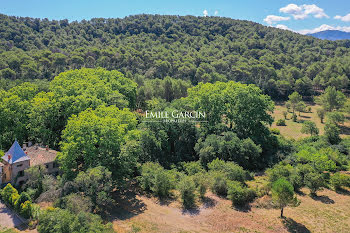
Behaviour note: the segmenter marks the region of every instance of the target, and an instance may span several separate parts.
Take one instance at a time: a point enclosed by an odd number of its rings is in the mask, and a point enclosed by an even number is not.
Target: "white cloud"
[[[316,4],[308,5],[305,4],[303,5],[302,6],[304,10],[305,14],[309,15],[313,15],[316,18],[329,18],[329,16],[325,13],[323,9],[315,5]]]
[[[302,34],[306,34],[315,33],[328,30],[337,30],[346,32],[350,32],[350,27],[342,26],[336,26],[336,27],[325,24],[324,24],[319,27],[312,29],[306,29],[298,31],[298,33]]]
[[[268,15],[264,20],[266,23],[270,25],[280,21],[286,21],[290,20],[290,17],[285,17],[273,15]]]
[[[282,8],[280,8],[280,12],[292,15],[296,20],[304,19],[308,17],[308,15],[312,15],[316,18],[329,18],[329,16],[325,13],[323,9],[314,4],[308,5],[306,4],[298,6],[299,5],[294,4],[290,4]]]
[[[333,18],[335,19],[338,19],[345,22],[350,22],[350,13],[344,16],[337,15]]]
[[[217,9],[214,13],[215,16],[218,15],[218,14],[219,13]]]
[[[208,11],[205,9],[203,12],[203,16],[206,17],[208,16]]]
[[[274,27],[285,30],[294,31],[288,27],[288,26],[280,24],[279,24]]]
[[[290,4],[285,7],[279,9],[280,12],[293,15],[295,19],[299,19],[299,17],[303,17],[304,13],[302,7],[299,6],[295,4]]]

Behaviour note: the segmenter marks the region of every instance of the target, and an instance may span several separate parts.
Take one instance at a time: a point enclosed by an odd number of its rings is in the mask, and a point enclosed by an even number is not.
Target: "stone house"
[[[9,150],[2,158],[0,165],[0,183],[10,183],[14,185],[22,185],[28,178],[25,172],[29,167],[42,165],[45,166],[47,174],[57,175],[59,171],[58,165],[56,162],[57,151],[52,150],[47,147],[43,148],[38,146],[31,146],[27,147],[27,145],[23,146],[23,150],[17,141],[15,141]]]
[[[2,183],[11,183],[15,185],[19,185],[23,183],[27,180],[27,178],[24,171],[30,167],[30,158],[25,153],[20,146],[17,141],[15,141],[9,150],[5,154],[2,158]]]

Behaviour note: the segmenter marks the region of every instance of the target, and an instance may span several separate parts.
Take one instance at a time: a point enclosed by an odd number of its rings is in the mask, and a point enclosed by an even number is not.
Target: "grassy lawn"
[[[276,103],[275,108],[275,112],[274,110],[273,116],[275,120],[271,127],[279,129],[282,135],[288,138],[298,139],[298,138],[310,136],[310,135],[303,134],[300,132],[302,127],[302,122],[307,120],[315,122],[320,131],[321,136],[324,132],[324,123],[321,123],[319,118],[317,115],[317,109],[322,108],[318,105],[314,105],[306,103],[307,105],[311,107],[311,112],[302,112],[300,117],[298,112],[296,112],[298,118],[298,122],[293,122],[292,117],[292,113],[289,112],[287,118],[286,122],[286,126],[276,126],[276,121],[279,119],[284,119],[283,112],[287,110],[283,103]],[[344,124],[341,128],[341,138],[350,134],[350,122],[347,120]],[[346,119],[349,119],[350,115],[345,113]],[[327,119],[325,117],[324,121],[325,123]]]
[[[280,211],[278,209],[262,208],[261,203],[270,201],[269,197],[265,196],[255,201],[248,209],[240,210],[232,208],[230,201],[216,196],[211,193],[207,193],[207,202],[199,206],[198,209],[191,211],[183,211],[178,205],[177,201],[170,203],[164,204],[153,198],[142,196],[137,196],[138,200],[143,203],[145,207],[143,211],[137,214],[126,217],[122,215],[114,218],[113,224],[114,228],[117,232],[194,232],[299,232],[334,232],[341,233],[350,232],[350,192],[348,191],[344,194],[340,194],[328,189],[318,192],[318,196],[315,198],[310,197],[308,189],[302,189],[303,192],[297,196],[301,203],[298,207],[288,207],[284,210],[286,219],[279,218]]]

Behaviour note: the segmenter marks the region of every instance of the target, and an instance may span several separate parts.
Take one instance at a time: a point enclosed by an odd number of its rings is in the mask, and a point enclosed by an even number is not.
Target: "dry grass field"
[[[276,103],[274,113],[272,114],[275,120],[271,127],[279,129],[282,135],[288,138],[298,139],[302,137],[311,136],[309,135],[303,134],[300,132],[302,127],[302,121],[311,121],[315,122],[320,132],[321,136],[324,132],[324,123],[321,123],[319,118],[317,115],[317,109],[322,108],[319,106],[314,104],[306,103],[307,105],[311,107],[311,112],[302,112],[300,116],[298,112],[296,112],[299,122],[293,122],[292,117],[292,113],[288,113],[286,122],[286,126],[276,126],[276,121],[279,119],[284,119],[283,112],[287,110],[283,103]],[[350,120],[349,122],[350,114],[345,114],[346,118],[346,122],[341,127],[341,137],[346,137],[344,136],[350,135]],[[325,123],[327,119],[325,117],[324,121]]]
[[[312,199],[308,194],[308,190],[302,189],[303,193],[297,195],[301,203],[298,207],[287,207],[285,210],[285,219],[279,218],[280,210],[265,207],[271,202],[270,197],[266,196],[258,199],[247,208],[239,210],[232,208],[230,201],[219,197],[209,192],[205,202],[199,205],[198,209],[190,211],[183,211],[178,201],[160,203],[157,199],[140,195],[133,196],[132,201],[121,200],[119,204],[119,209],[110,217],[114,228],[118,232],[124,233],[135,232],[162,232],[166,233],[177,232],[181,233],[190,232],[218,232],[222,233],[229,232],[320,232],[324,233],[328,232],[341,233],[345,233],[350,232],[350,191],[340,194],[327,189],[318,192],[318,197]]]

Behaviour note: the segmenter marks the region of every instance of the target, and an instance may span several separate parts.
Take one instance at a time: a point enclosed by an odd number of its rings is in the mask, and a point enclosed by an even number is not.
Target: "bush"
[[[317,136],[319,134],[319,130],[314,122],[310,121],[304,121],[301,129],[301,133],[308,134],[310,134],[312,136]]]
[[[331,176],[330,181],[331,186],[336,190],[340,190],[343,187],[350,187],[350,176],[343,174],[339,173],[335,173],[335,174]]]
[[[340,134],[340,130],[337,125],[331,122],[327,122],[324,128],[325,132],[324,134],[326,137],[329,143],[333,144],[337,144],[341,141]]]
[[[17,197],[15,196],[19,196],[18,193],[18,192],[10,183],[8,184],[7,184],[3,190],[2,189],[1,195],[4,202],[8,203],[8,204],[13,206],[12,203],[12,199],[15,198]]]
[[[183,205],[184,208],[190,208],[194,206],[195,206],[195,184],[192,178],[188,176],[187,176],[182,179],[181,180],[178,185],[178,189],[180,192],[181,198]]]
[[[288,113],[287,111],[284,111],[282,112],[285,120],[287,119]]]
[[[325,184],[324,178],[323,178],[322,174],[317,173],[313,172],[305,175],[304,180],[305,184],[310,190],[310,194],[312,195],[316,195],[316,192],[322,188]]]
[[[29,219],[32,215],[32,205],[31,201],[28,200],[26,201],[25,202],[20,204],[20,209],[19,214],[23,217],[27,219]]]
[[[232,205],[235,206],[242,206],[247,203],[253,200],[255,196],[255,195],[254,191],[248,188],[244,187],[243,187],[241,183],[236,181],[232,181],[228,182],[228,196],[226,197],[232,201]]]
[[[279,119],[278,121],[277,119],[276,125],[279,126],[286,126],[286,124],[285,119]]]
[[[195,161],[197,162],[186,162],[182,163],[183,168],[187,175],[194,175],[201,172],[204,172],[204,170],[199,161]]]
[[[296,171],[293,171],[291,175],[290,174],[288,181],[289,179],[289,181],[292,185],[295,191],[301,190],[300,189],[303,185],[303,179],[300,174]]]
[[[206,174],[208,173],[204,173],[205,172],[201,173],[197,173],[197,174],[193,176],[193,180],[197,188],[200,198],[204,199],[208,186],[208,182],[209,178]]]
[[[79,212],[79,214],[74,214],[67,210],[56,208],[49,208],[42,213],[39,217],[39,225],[37,229],[39,233],[53,233],[84,232],[107,233],[111,232],[112,233],[113,231],[111,224],[104,225],[101,218],[97,215],[91,214],[92,213]]]
[[[62,199],[61,207],[65,209],[67,209],[73,213],[77,214],[78,213],[81,211],[86,212],[91,212],[93,208],[93,204],[90,198],[88,197],[82,196],[81,194],[73,193],[67,196]]]
[[[266,173],[267,173],[269,180],[272,183],[279,179],[279,178],[283,178],[288,179],[290,175],[291,175],[293,171],[293,167],[289,164],[286,165],[281,163],[280,164],[276,164],[273,168],[267,169]]]
[[[12,194],[10,198],[9,203],[12,207],[15,207],[15,205],[20,196],[18,193],[19,192],[15,192],[13,193]]]
[[[17,200],[15,204],[15,208],[17,212],[18,211],[19,212],[21,208],[21,204],[22,204],[27,201],[30,201],[31,203],[31,198],[28,193],[24,192],[22,192]]]
[[[276,135],[280,135],[280,130],[276,128],[272,128],[271,130],[271,134],[272,133]]]
[[[212,192],[218,195],[223,196],[227,196],[227,179],[225,174],[221,172],[215,171],[217,172],[212,172],[210,173],[211,181],[211,188]]]
[[[170,173],[166,171],[163,167],[156,163],[149,162],[144,164],[143,163],[141,170],[141,175],[139,178],[140,183],[142,188],[146,191],[154,193],[157,196],[161,198],[168,197],[171,189],[174,185],[172,181]]]
[[[233,162],[226,162],[222,160],[216,159],[209,163],[208,166],[209,171],[216,171],[221,172],[225,175],[227,179],[236,181],[243,182],[247,179],[247,172],[240,166]]]

